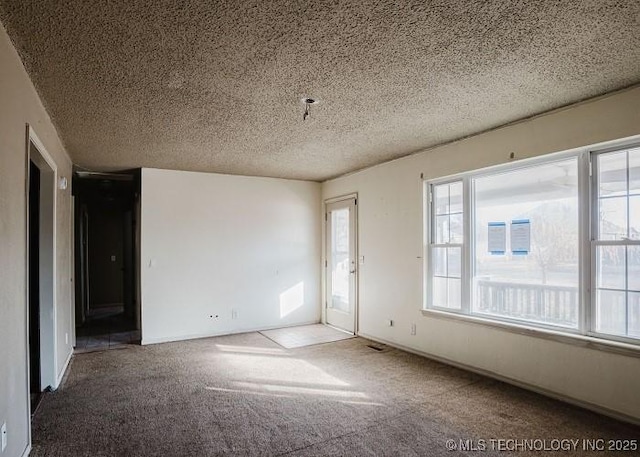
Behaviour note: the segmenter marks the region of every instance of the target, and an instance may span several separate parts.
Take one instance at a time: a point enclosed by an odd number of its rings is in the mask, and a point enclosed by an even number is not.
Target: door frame
[[[353,285],[354,289],[354,301],[353,305],[354,321],[353,335],[359,335],[359,274],[360,270],[359,243],[359,222],[358,211],[359,201],[357,192],[353,192],[326,199],[323,201],[323,224],[322,222],[323,234],[322,240],[323,248],[322,271],[322,308],[321,319],[323,324],[328,325],[327,318],[328,296],[328,287],[329,283],[328,274],[328,252],[330,248],[329,242],[328,217],[328,206],[332,204],[353,199],[355,203],[353,208],[354,226],[354,247],[355,269]]]
[[[30,162],[33,161],[41,170],[41,196],[44,188],[49,194],[48,202],[43,203],[52,205],[48,209],[49,217],[45,224],[51,225],[50,236],[50,247],[43,249],[42,244],[39,249],[41,254],[46,249],[49,257],[44,273],[42,269],[43,265],[42,255],[40,261],[41,269],[39,281],[41,285],[41,291],[46,289],[46,300],[40,300],[40,387],[42,391],[48,387],[57,388],[57,375],[57,301],[57,201],[58,175],[57,165],[31,126],[26,124],[25,183],[25,229],[26,277],[25,286],[26,358],[27,382],[26,387],[29,392],[27,396],[27,411],[31,410],[30,384],[29,323],[30,319],[29,296],[30,292],[29,287],[30,255],[29,248],[29,212]],[[37,154],[31,155],[31,144],[37,149]],[[47,287],[42,287],[43,281],[48,281]],[[41,228],[44,220],[41,216],[40,224]],[[44,174],[50,175],[43,181]],[[42,209],[43,201],[41,197],[40,206]],[[29,436],[31,435],[30,424],[29,420]],[[41,240],[43,235],[41,231]]]

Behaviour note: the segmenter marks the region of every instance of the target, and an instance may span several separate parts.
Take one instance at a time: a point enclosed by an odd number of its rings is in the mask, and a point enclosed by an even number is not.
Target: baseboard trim
[[[22,455],[22,457],[28,457],[32,449],[30,442],[25,449]]]
[[[173,337],[159,338],[144,338],[144,334],[141,340],[141,345],[161,344],[164,343],[206,338],[247,333],[257,332],[282,328],[294,327],[308,325],[317,324],[321,322],[319,320],[308,321],[284,325],[279,325],[263,327],[247,328],[224,332],[217,332],[202,334],[182,335]]]
[[[361,332],[359,332],[358,336],[393,347],[397,349],[417,355],[458,368],[468,371],[534,392],[547,397],[557,400],[610,417],[614,419],[640,426],[640,418],[636,417],[579,399],[568,396],[496,373],[492,371],[476,367],[455,361],[396,343]]]

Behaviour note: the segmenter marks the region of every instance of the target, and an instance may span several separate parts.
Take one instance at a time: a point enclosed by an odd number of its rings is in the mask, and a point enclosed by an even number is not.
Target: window
[[[427,193],[426,294],[426,308],[570,333],[640,343],[640,147],[603,152],[567,154],[464,174],[453,179],[429,181],[425,187]]]
[[[431,231],[430,255],[433,274],[431,280],[432,302],[435,307],[461,309],[462,281],[462,253],[464,233],[463,226],[463,186],[461,181],[432,186],[432,201],[433,223]]]
[[[595,182],[593,186],[596,193],[595,204],[597,219],[597,226],[593,228],[596,234],[592,243],[592,256],[596,259],[595,278],[595,332],[633,338],[640,338],[640,148],[597,154],[595,162]]]
[[[474,289],[473,312],[562,327],[578,328],[579,267],[578,170],[577,158],[573,158],[472,179],[475,198],[474,269]],[[504,224],[504,252],[489,249],[488,245],[490,224]],[[518,239],[511,233],[515,230],[528,231],[529,242],[522,246],[511,245]]]

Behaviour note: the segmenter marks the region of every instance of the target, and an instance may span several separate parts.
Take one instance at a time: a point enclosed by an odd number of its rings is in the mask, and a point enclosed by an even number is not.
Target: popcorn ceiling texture
[[[360,1],[146,0],[0,0],[0,16],[75,163],[93,170],[108,170],[145,167],[323,180],[564,105],[640,82],[640,3],[636,0],[512,0]],[[303,123],[303,95],[321,99]]]

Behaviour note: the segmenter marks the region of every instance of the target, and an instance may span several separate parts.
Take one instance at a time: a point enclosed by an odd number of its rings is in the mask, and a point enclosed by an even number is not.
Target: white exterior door
[[[356,330],[357,269],[356,234],[356,198],[354,197],[326,204],[326,323],[354,334]]]

